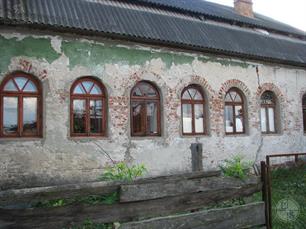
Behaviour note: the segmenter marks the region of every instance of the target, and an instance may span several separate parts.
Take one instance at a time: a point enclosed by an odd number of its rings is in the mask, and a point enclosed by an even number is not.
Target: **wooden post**
[[[262,190],[262,200],[264,201],[265,205],[265,219],[267,228],[269,229],[269,206],[267,196],[267,171],[266,163],[263,161],[261,161],[261,172]]]
[[[202,144],[200,143],[192,143],[190,149],[191,149],[192,159],[192,171],[194,172],[198,171],[202,171],[203,169],[203,165],[202,158],[203,160],[202,151]]]

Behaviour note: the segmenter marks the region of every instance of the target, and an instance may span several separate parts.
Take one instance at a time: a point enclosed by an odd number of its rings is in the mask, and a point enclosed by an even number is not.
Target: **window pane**
[[[266,112],[266,108],[261,108],[261,128],[262,132],[267,132],[267,127]]]
[[[274,108],[268,108],[269,125],[269,131],[271,132],[275,132],[275,127],[274,112]]]
[[[195,119],[195,132],[198,133],[204,133],[204,109],[203,104],[196,104],[194,105]]]
[[[194,100],[203,100],[203,98],[200,92],[198,90],[194,97]]]
[[[261,97],[261,104],[269,104],[267,105],[271,104],[274,104],[274,96],[273,92],[269,91],[267,91],[263,93]]]
[[[102,94],[101,89],[96,85],[95,84],[90,93],[90,94],[97,95],[98,94]]]
[[[73,132],[76,133],[86,133],[85,123],[86,121],[86,104],[85,100],[73,100]]]
[[[83,81],[82,83],[87,93],[89,93],[93,85],[93,82],[89,81]]]
[[[16,133],[18,128],[18,98],[16,97],[4,97],[3,100],[3,124],[4,134],[9,134]]]
[[[158,123],[157,116],[157,104],[153,102],[149,102],[151,103],[147,103],[147,132],[151,134],[156,134],[158,133],[157,126],[157,121]]]
[[[25,84],[28,80],[27,78],[23,77],[16,77],[14,78],[16,83],[20,90],[22,90]]]
[[[191,104],[184,104],[182,105],[183,113],[183,133],[192,133],[192,109]]]
[[[35,85],[32,81],[29,81],[26,85],[23,91],[28,92],[37,92],[37,89]]]
[[[150,84],[146,83],[140,83],[139,85],[140,89],[144,96],[152,97],[156,97],[157,95],[155,89],[153,89],[153,88]]]
[[[243,113],[242,106],[235,106],[235,116],[236,128],[236,132],[243,132]]]
[[[73,92],[75,94],[86,94],[86,93],[82,86],[80,85],[82,84],[78,84],[75,88]]]
[[[195,98],[197,91],[196,89],[192,88],[188,89],[188,90],[192,99],[196,99]]]
[[[26,133],[36,133],[37,131],[37,98],[23,98],[23,132]]]
[[[102,116],[103,118],[102,109],[102,101],[100,100],[90,100],[90,132],[93,133],[102,133]]]
[[[234,129],[233,128],[233,110],[232,106],[225,106],[225,124],[226,132],[229,133],[233,133]]]
[[[232,102],[232,98],[231,98],[229,93],[227,93],[225,97],[225,102]]]
[[[4,88],[5,91],[18,91],[18,90],[15,85],[12,79],[10,80],[6,83],[6,84]]]
[[[144,107],[142,103],[137,102],[133,102],[132,105],[132,113],[133,123],[132,132],[135,134],[144,134],[144,117],[143,115],[144,111]]]
[[[187,89],[183,94],[182,99],[186,99],[190,100],[191,98],[189,93]]]

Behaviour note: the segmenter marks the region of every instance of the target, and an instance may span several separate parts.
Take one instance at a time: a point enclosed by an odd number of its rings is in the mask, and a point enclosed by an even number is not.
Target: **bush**
[[[243,179],[248,175],[252,164],[250,163],[252,162],[243,161],[243,157],[239,155],[237,155],[232,158],[233,159],[225,160],[225,161],[224,165],[221,165],[220,168],[224,176],[234,177],[238,178]]]
[[[140,177],[144,175],[147,171],[147,170],[143,164],[138,165],[134,165],[130,167],[125,163],[124,162],[120,162],[111,167],[106,167],[104,172],[102,176],[99,178],[100,180],[109,181],[131,181],[138,177]]]

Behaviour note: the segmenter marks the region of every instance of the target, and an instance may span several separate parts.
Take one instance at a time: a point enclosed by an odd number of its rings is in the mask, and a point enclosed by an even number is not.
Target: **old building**
[[[0,189],[95,180],[102,172],[105,165],[115,161],[125,161],[132,164],[145,163],[150,175],[166,174],[191,170],[190,144],[195,142],[203,144],[203,166],[205,170],[215,169],[221,161],[236,154],[242,154],[248,159],[258,163],[266,154],[296,152],[306,152],[305,124],[306,100],[302,98],[306,90],[306,33],[253,12],[251,0],[236,0],[233,8],[198,0],[39,0],[0,0],[0,152]]]

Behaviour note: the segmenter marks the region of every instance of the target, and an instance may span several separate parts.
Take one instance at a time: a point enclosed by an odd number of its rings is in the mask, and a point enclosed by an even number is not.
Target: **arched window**
[[[201,87],[197,85],[189,85],[188,87],[184,88],[181,98],[182,122],[182,130],[184,135],[190,135],[205,134],[205,119],[204,115],[205,109],[204,102],[205,102],[203,93]]]
[[[302,100],[302,104],[303,118],[303,128],[305,134],[306,132],[306,94],[304,94]]]
[[[245,127],[244,118],[245,114],[244,107],[244,103],[242,94],[239,89],[235,88],[231,88],[226,94],[225,99],[225,130],[226,134],[238,134],[245,133]]]
[[[0,87],[1,106],[0,107],[1,111],[0,113],[1,117],[0,126],[0,137],[41,137],[42,117],[42,94],[40,81],[34,77],[28,74],[22,73],[16,73],[10,75],[3,80]]]
[[[276,110],[276,98],[273,92],[271,91],[265,91],[261,96],[261,129],[262,133],[276,133],[276,122],[275,118]]]
[[[160,96],[158,91],[155,86],[150,83],[145,81],[141,81],[135,85],[131,92],[131,136],[161,136],[160,117]]]
[[[107,115],[106,112],[106,90],[101,82],[90,77],[85,77],[75,81],[71,88],[71,103],[70,108],[71,132],[71,136],[105,136],[106,134]]]

